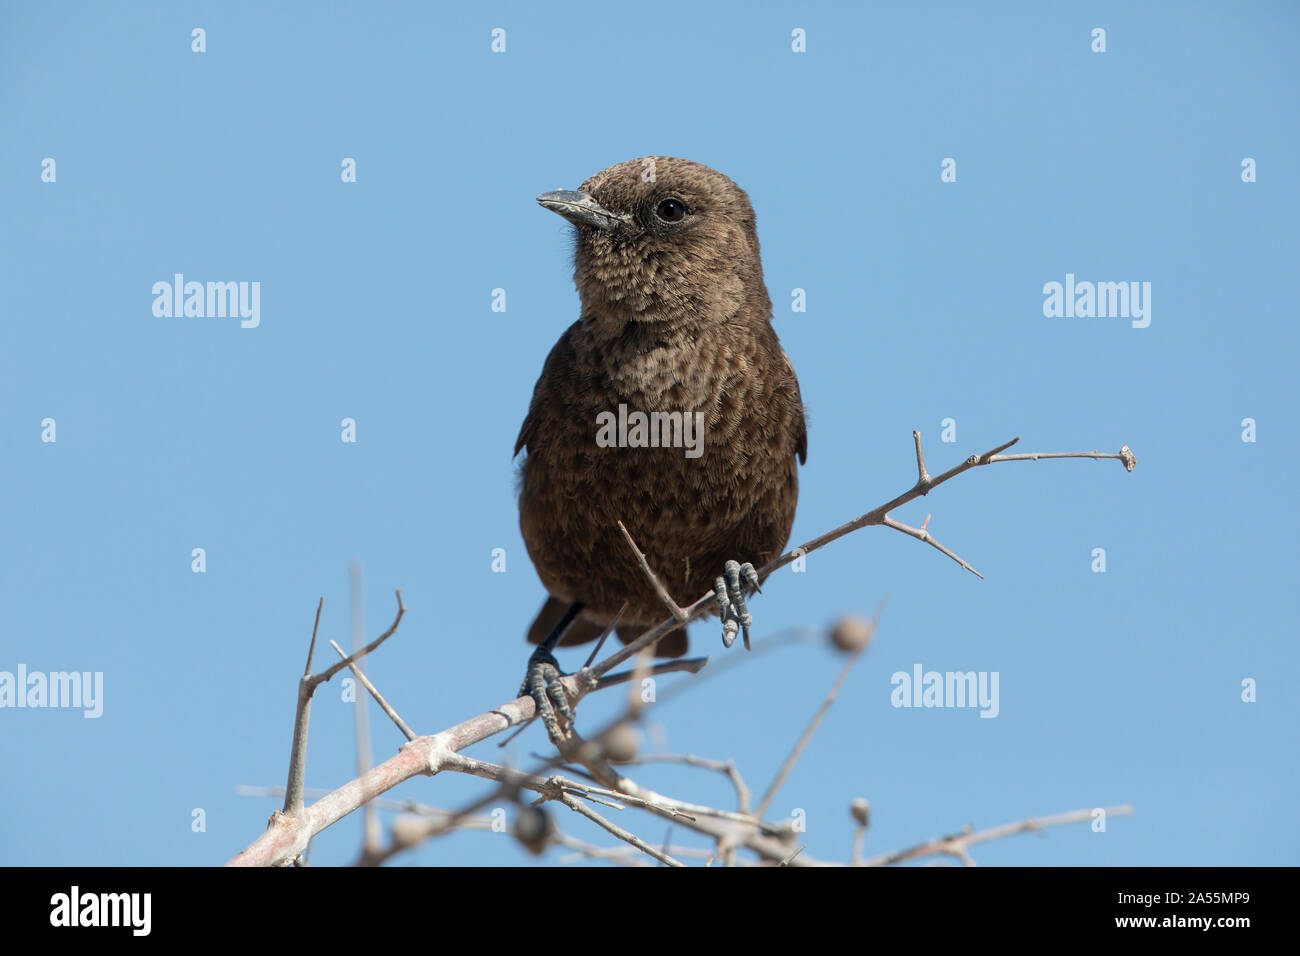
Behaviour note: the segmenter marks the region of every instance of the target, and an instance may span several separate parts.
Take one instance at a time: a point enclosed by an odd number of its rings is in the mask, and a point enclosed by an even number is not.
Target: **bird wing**
[[[796,449],[800,464],[806,464],[807,452],[806,409],[802,402],[797,378],[791,361],[783,348],[781,348],[781,354],[788,372],[793,390],[796,403],[799,410],[797,420],[794,424],[795,430]]]
[[[578,324],[576,323],[563,333],[548,355],[534,389],[528,412],[521,426],[514,448],[513,454],[517,456],[522,448],[532,448],[538,437],[537,431],[539,419],[537,414],[538,410],[552,400],[550,383],[564,380],[565,370],[573,365],[572,335]]]

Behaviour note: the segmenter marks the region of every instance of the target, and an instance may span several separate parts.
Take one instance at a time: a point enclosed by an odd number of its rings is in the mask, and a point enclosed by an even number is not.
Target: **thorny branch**
[[[311,700],[316,688],[340,670],[369,654],[395,633],[406,610],[402,600],[401,589],[396,590],[398,609],[390,628],[373,641],[319,674],[311,675],[311,668],[324,601],[323,596],[318,603],[304,674],[299,683],[298,698],[285,799],[281,814],[296,814],[302,810],[307,740]]]
[[[1025,832],[1040,831],[1049,827],[1094,820],[1100,815],[1105,818],[1132,814],[1133,809],[1129,804],[1102,808],[1087,808],[1059,814],[1029,819],[977,831],[968,826],[959,834],[941,837],[920,845],[867,860],[864,866],[882,866],[937,855],[949,855],[959,860],[966,866],[976,865],[968,853],[971,846]]]
[[[1005,461],[1036,460],[1043,458],[1065,458],[1118,459],[1130,473],[1136,465],[1136,459],[1126,445],[1117,453],[1086,452],[1076,453],[1031,453],[1012,455],[999,454],[1019,441],[1019,436],[985,453],[968,457],[965,461],[937,477],[931,477],[926,470],[919,431],[913,431],[919,478],[912,488],[880,506],[780,556],[759,569],[760,580],[801,557],[861,528],[885,523],[885,517],[891,512],[972,468]],[[655,643],[682,623],[675,616],[651,629],[604,660],[594,670],[597,678],[638,652],[644,647]],[[705,614],[715,606],[714,593],[708,592],[683,610],[688,621]],[[960,563],[965,564],[950,552],[944,551]]]
[[[661,864],[681,865],[669,845],[659,850],[600,815],[586,804],[595,802],[621,811],[626,806],[646,810],[716,840],[719,851],[715,856],[732,864],[736,848],[748,849],[769,864],[802,866],[820,864],[802,851],[790,826],[764,822],[760,817],[810,737],[866,643],[859,646],[754,813],[749,810],[749,791],[732,765],[681,756],[682,762],[728,773],[737,791],[738,811],[725,811],[674,800],[645,789],[614,771],[605,754],[610,739],[641,716],[636,696],[631,693],[627,711],[587,742],[580,738],[534,773],[525,773],[463,756],[460,750],[535,717],[533,698],[524,696],[434,735],[415,736],[374,687],[354,667],[354,672],[408,738],[401,752],[308,806],[303,806],[303,781],[311,695],[317,686],[377,648],[396,631],[406,610],[398,589],[398,610],[391,626],[375,640],[316,675],[310,674],[323,601],[318,606],[304,675],[301,679],[284,809],[273,814],[266,832],[227,865],[284,865],[296,862],[314,835],[409,777],[452,770],[498,780],[499,788],[457,812],[443,813],[427,826],[395,832],[390,847],[365,853],[363,862],[377,863],[424,838],[481,822],[472,814],[503,796],[515,800],[521,788],[538,792],[540,801],[554,801],[591,820],[628,845],[626,851],[645,854]],[[1062,458],[1118,459],[1131,473],[1137,461],[1126,445],[1117,453],[1098,452],[1001,454],[1020,439],[1016,438],[933,477],[927,471],[919,432],[913,432],[917,465],[917,483],[897,497],[771,561],[758,572],[761,580],[801,557],[865,526],[884,525],[926,542],[977,575],[977,571],[928,533],[929,515],[919,529],[890,519],[888,513],[972,468],[1002,462]],[[670,631],[711,610],[715,599],[711,591],[684,609],[675,604],[629,533],[621,528],[636,559],[668,609],[671,617],[598,663],[564,679],[574,703],[590,692],[616,682],[604,676],[619,664],[653,645]],[[970,865],[969,846],[1012,834],[1088,819],[1094,811],[1082,810],[946,837],[864,862],[868,865],[885,865],[937,854],[950,855]],[[594,787],[545,773],[568,759],[584,764],[595,779],[613,786]],[[858,865],[866,821],[865,801],[854,801],[856,829],[852,859]],[[552,841],[578,849],[582,842],[553,835]],[[649,674],[648,658],[642,658],[632,676]],[[1106,811],[1118,816],[1132,811],[1124,805]],[[690,661],[687,669],[697,670],[706,660]],[[602,856],[618,857],[613,851],[600,851]]]

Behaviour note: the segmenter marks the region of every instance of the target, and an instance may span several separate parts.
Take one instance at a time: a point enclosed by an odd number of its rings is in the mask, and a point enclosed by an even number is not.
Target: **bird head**
[[[763,282],[754,212],[745,192],[724,175],[704,165],[679,158],[653,156],[620,163],[591,176],[576,190],[559,190],[542,194],[536,201],[571,222],[576,228],[575,279],[585,314],[598,321],[660,323],[683,325],[725,321],[740,312],[770,316],[771,306]]]

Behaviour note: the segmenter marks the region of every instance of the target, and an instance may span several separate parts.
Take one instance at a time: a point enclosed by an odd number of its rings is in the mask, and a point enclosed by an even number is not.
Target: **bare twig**
[[[315,615],[313,629],[303,676],[305,678],[310,676],[312,663],[323,606],[323,595],[319,600]]]
[[[311,698],[316,688],[344,666],[360,659],[380,645],[395,632],[406,610],[402,600],[401,589],[396,589],[398,611],[390,628],[374,641],[338,664],[314,676],[310,672],[323,604],[323,596],[318,603],[304,676],[299,681],[298,696],[284,804],[279,815],[298,815],[303,809],[303,793]],[[306,835],[293,856],[281,862],[289,862],[307,848],[311,833]],[[268,826],[274,827],[281,823],[274,814]]]
[[[1102,453],[1098,451],[1071,453],[1022,453],[1011,455],[996,455],[990,462],[1015,461],[1025,460],[1036,461],[1041,459],[1086,458],[1095,460],[1108,459],[1117,459],[1123,463],[1127,471],[1132,472],[1138,462],[1128,446],[1123,446],[1119,453]]]
[[[614,617],[606,626],[596,641],[590,654],[583,666],[588,668],[599,653],[605,642],[618,626],[629,605],[625,602]]]
[[[684,864],[665,853],[646,843],[628,831],[612,823],[584,803],[566,793],[558,799],[571,809],[591,820],[613,835],[667,866],[682,867]]]
[[[310,682],[311,668],[323,605],[323,596],[318,602],[304,673],[299,682],[296,710],[284,804],[280,813],[295,813],[302,810],[307,739],[310,715],[310,704],[314,686]],[[301,848],[306,849],[306,841]]]
[[[931,545],[963,567],[983,580],[984,576],[968,563],[939,542],[926,529],[925,524],[919,528],[914,528],[898,521],[887,515],[882,518],[881,523],[885,526],[901,532]],[[931,516],[927,516],[926,524]]]
[[[780,787],[799,758],[831,705],[852,668],[863,653],[870,644],[869,636],[851,655],[795,746],[760,800],[755,812],[756,817],[763,817]],[[874,633],[884,606],[883,601],[870,623],[870,633]]]
[[[779,862],[778,866],[784,867],[790,865],[797,856],[806,848],[806,844],[801,844],[800,846],[786,857]]]
[[[620,684],[639,676],[657,676],[670,673],[681,672],[698,673],[711,659],[707,657],[699,658],[684,658],[656,663],[648,668],[645,675],[638,675],[635,670],[620,672],[616,674],[601,677],[595,689],[600,690]]]
[[[415,734],[411,729],[366,676],[357,663],[349,664],[353,674],[395,724],[408,741],[415,739]],[[331,640],[330,644],[341,658],[346,658],[346,654],[338,644]]]
[[[395,617],[389,628],[374,640],[359,650],[354,652],[320,673],[309,678],[313,689],[321,683],[328,681],[337,673],[345,667],[371,653],[387,640],[391,635],[395,633],[407,609],[403,602],[401,588],[395,591],[398,604],[398,609]]]
[[[675,763],[712,770],[726,775],[736,790],[738,811],[743,814],[749,814],[751,793],[733,760],[724,761],[683,754],[648,754],[635,757],[627,762],[630,764]]]
[[[645,554],[638,546],[626,528],[622,521],[618,521],[618,525],[641,568],[646,575],[657,594],[667,607],[674,618],[681,622],[687,621],[685,613],[680,606],[676,603],[649,564]]]
[[[320,674],[302,678],[285,810],[274,815],[266,833],[230,862],[236,864],[275,864],[295,860],[311,837],[357,807],[411,776],[436,773],[445,769],[463,769],[458,750],[532,718],[536,709],[532,697],[521,697],[438,734],[411,739],[402,752],[307,807],[302,807],[302,765],[305,758],[306,728],[311,690],[345,666],[374,650],[395,631],[405,610],[398,590],[398,614],[389,630],[365,647]],[[792,835],[746,814],[728,814],[660,797],[618,774],[608,765],[599,746],[576,739],[574,745],[597,780],[614,782],[609,789],[624,799],[630,796],[646,801],[646,809],[677,819],[682,824],[717,839],[721,845],[742,845],[772,863],[786,861],[793,865],[816,865],[806,854],[791,857]],[[865,526],[884,523],[890,512],[968,470],[995,462],[1056,457],[1117,458],[1131,471],[1137,461],[1126,445],[1118,454],[1088,453],[1045,453],[1002,455],[1018,438],[969,459],[934,478],[927,474],[919,433],[914,433],[918,473],[917,483],[897,497],[767,563],[759,572],[761,579],[802,556]],[[714,609],[714,594],[708,591],[694,603],[655,626],[593,667],[564,679],[575,702],[600,685],[599,678],[679,626]],[[896,528],[926,541],[966,567],[970,566],[928,537],[924,524],[921,529]],[[947,845],[959,859],[978,835],[968,834],[946,839],[966,841]],[[450,819],[460,819],[500,795],[494,792]],[[630,538],[652,582],[657,579]],[[802,748],[800,744],[786,763],[791,766]],[[681,819],[686,813],[700,817],[688,824]]]
[[[361,560],[355,559],[349,563],[350,645],[355,652],[364,642],[364,592]],[[365,773],[374,763],[369,730],[369,713],[365,695],[355,694],[353,704],[357,757],[357,776]],[[380,850],[382,834],[378,813],[371,802],[362,807],[363,821],[362,859]],[[364,662],[359,660],[349,666],[358,680],[373,691],[373,687],[364,675]],[[331,639],[330,643],[342,659],[346,655],[338,644]]]
[[[1089,808],[1048,816],[1027,819],[974,832],[969,826],[961,833],[938,838],[912,847],[873,858],[865,862],[865,866],[883,866],[934,855],[948,855],[959,859],[964,865],[971,866],[975,865],[969,854],[969,847],[1024,832],[1040,831],[1046,828],[1091,820],[1099,809],[1107,816],[1119,816],[1131,814],[1134,810],[1129,804],[1102,808]]]
[[[1126,445],[1116,454],[1095,452],[1077,453],[1032,453],[1008,456],[1000,454],[1020,440],[1018,436],[982,454],[971,455],[960,464],[936,477],[929,476],[925,469],[919,432],[914,430],[913,435],[917,454],[918,480],[910,489],[865,514],[807,542],[764,565],[758,573],[761,580],[795,560],[863,527],[884,524],[884,518],[899,507],[930,492],[934,488],[973,468],[1004,461],[1031,460],[1053,457],[1113,458],[1121,461],[1128,471],[1132,471],[1137,461]],[[640,651],[642,647],[656,643],[666,634],[684,623],[674,616],[652,628],[607,658],[593,669],[598,677]],[[683,610],[688,622],[716,608],[716,597],[711,590]],[[970,567],[945,549],[940,548],[964,566]]]

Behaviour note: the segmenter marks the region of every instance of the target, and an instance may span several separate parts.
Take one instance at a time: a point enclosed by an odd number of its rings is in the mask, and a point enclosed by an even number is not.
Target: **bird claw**
[[[552,742],[557,744],[571,735],[575,719],[562,681],[566,674],[560,670],[557,660],[547,649],[540,647],[531,654],[524,681],[519,692],[520,696],[527,695],[533,698],[538,716],[540,716]]]
[[[728,648],[733,644],[739,630],[743,633],[744,645],[748,651],[750,647],[750,627],[754,621],[745,601],[742,581],[761,594],[758,575],[752,564],[748,562],[742,564],[730,559],[724,566],[724,574],[716,579],[714,591],[723,624],[723,644]]]

